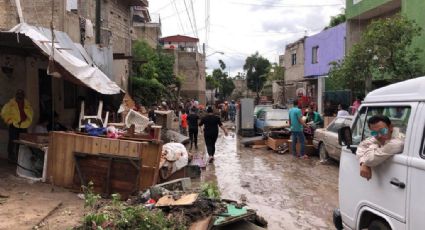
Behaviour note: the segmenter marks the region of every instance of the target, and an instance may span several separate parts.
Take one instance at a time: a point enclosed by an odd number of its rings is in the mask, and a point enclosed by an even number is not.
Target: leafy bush
[[[85,207],[90,207],[87,214],[83,217],[83,225],[75,229],[85,230],[94,229],[98,230],[109,229],[138,229],[143,230],[147,229],[152,230],[180,230],[187,229],[183,223],[165,216],[161,210],[149,210],[142,205],[137,205],[131,206],[121,200],[121,196],[118,194],[112,194],[112,199],[109,201],[102,201],[104,205],[101,208],[99,204],[100,195],[93,192],[93,183],[89,182],[88,186],[83,186],[83,190],[85,195]]]
[[[201,185],[201,195],[208,198],[213,199],[220,199],[220,195],[221,195],[217,185],[213,183],[205,183]]]

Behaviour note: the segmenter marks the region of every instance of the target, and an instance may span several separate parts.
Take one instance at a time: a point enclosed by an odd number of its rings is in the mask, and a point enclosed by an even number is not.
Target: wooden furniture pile
[[[113,193],[120,193],[124,198],[133,193],[148,188],[157,183],[158,179],[159,164],[162,150],[162,142],[158,140],[140,139],[113,139],[101,137],[95,137],[69,132],[51,132],[50,137],[49,152],[47,170],[47,179],[55,185],[75,189],[80,189],[81,185],[87,185],[91,180],[94,184],[94,191],[107,196]]]

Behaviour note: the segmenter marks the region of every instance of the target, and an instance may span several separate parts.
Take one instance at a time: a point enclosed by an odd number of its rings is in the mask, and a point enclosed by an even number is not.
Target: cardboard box
[[[277,139],[269,137],[268,138],[266,142],[267,146],[273,150],[276,151],[278,150],[278,147],[284,143],[286,143],[291,139]]]

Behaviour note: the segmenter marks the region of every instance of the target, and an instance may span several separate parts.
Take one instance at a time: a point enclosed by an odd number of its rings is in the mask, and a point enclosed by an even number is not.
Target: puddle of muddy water
[[[214,164],[209,164],[203,172],[200,181],[215,181],[219,187],[223,198],[231,199],[240,201],[245,199],[250,208],[257,210],[259,214],[267,219],[269,223],[268,229],[332,229],[332,210],[338,206],[338,192],[337,188],[338,178],[338,168],[337,164],[324,165],[318,164],[318,158],[304,159],[295,159],[288,155],[278,155],[270,150],[246,148],[239,144],[238,137],[230,135],[226,137],[221,134],[217,141],[215,159]]]

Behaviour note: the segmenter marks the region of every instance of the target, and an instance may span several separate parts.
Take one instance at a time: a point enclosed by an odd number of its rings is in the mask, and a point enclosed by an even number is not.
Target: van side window
[[[390,107],[374,107],[362,108],[362,111],[359,112],[359,116],[356,122],[355,126],[353,126],[353,144],[359,144],[362,140],[370,137],[370,130],[367,124],[367,120],[374,115],[384,115],[390,118],[393,128],[393,134],[403,139],[405,138],[411,111],[410,106],[392,106]]]
[[[358,113],[357,119],[355,120],[352,131],[352,137],[353,145],[359,145],[363,138],[362,139],[363,133],[363,128],[366,122],[366,115],[367,109],[366,107],[362,107],[360,111]]]
[[[368,119],[372,116],[378,114],[384,115],[390,118],[393,128],[393,137],[394,135],[398,136],[403,139],[405,138],[407,129],[408,121],[410,116],[411,108],[406,106],[397,106],[395,107],[370,107],[368,108],[367,117],[366,119]],[[370,131],[367,125],[366,124],[364,134],[364,138],[367,138],[371,136]]]

